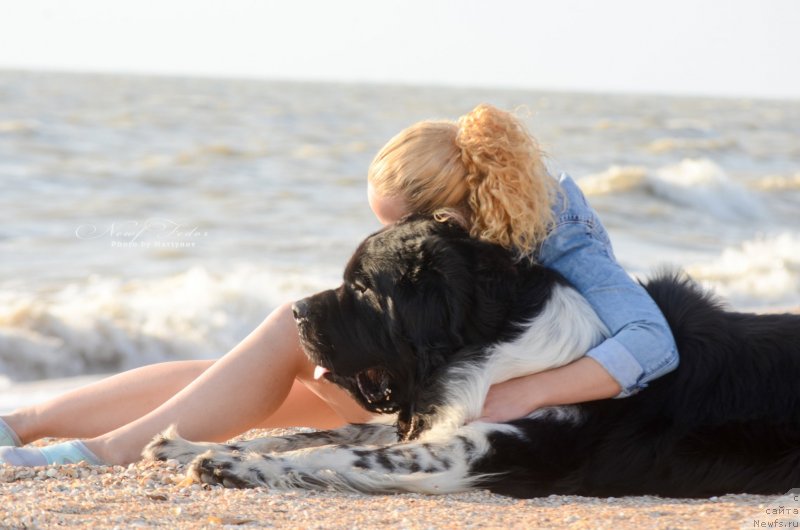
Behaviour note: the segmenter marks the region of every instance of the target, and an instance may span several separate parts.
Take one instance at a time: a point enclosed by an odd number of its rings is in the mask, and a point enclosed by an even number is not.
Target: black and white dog
[[[569,363],[603,340],[608,331],[586,302],[561,276],[540,266],[514,262],[504,249],[471,239],[459,226],[416,216],[375,234],[362,243],[346,268],[343,285],[295,303],[294,311],[304,348],[320,375],[348,390],[369,411],[394,414],[395,424],[352,425],[332,431],[259,439],[228,445],[187,442],[170,433],[158,437],[144,450],[147,457],[191,462],[189,474],[199,480],[228,486],[333,489],[373,493],[402,492],[448,493],[479,487],[518,497],[566,494],[609,496],[648,494],[679,497],[709,496],[730,493],[782,493],[800,485],[800,316],[730,313],[681,274],[663,275],[645,286],[668,319],[680,351],[680,367],[632,397],[538,410],[526,418],[502,424],[475,422],[490,384]]]

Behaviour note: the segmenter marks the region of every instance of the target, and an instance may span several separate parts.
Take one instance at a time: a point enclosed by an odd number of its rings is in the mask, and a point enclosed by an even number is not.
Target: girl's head
[[[384,223],[396,220],[404,214],[413,212],[430,213],[440,218],[452,218],[466,224],[472,236],[513,249],[522,256],[530,254],[544,237],[552,219],[551,207],[558,185],[547,173],[537,143],[517,118],[490,105],[481,104],[456,122],[442,121],[424,121],[407,128],[389,141],[376,156],[369,169],[369,185],[370,203],[378,218]]]

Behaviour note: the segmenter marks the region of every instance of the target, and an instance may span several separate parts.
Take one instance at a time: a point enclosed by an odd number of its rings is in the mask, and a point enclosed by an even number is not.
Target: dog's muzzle
[[[297,301],[292,304],[292,311],[295,321],[300,322],[304,321],[308,319],[309,307],[309,303],[307,299],[302,299]]]

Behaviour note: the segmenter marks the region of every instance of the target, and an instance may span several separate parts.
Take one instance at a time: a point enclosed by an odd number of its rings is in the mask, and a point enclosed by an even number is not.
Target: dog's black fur
[[[455,362],[463,363],[469,358],[479,361],[490,345],[511,340],[521,332],[519,322],[534,318],[548,302],[553,285],[566,283],[556,272],[526,263],[515,263],[502,247],[477,241],[455,224],[434,222],[424,217],[410,219],[363,241],[344,270],[345,282],[337,289],[323,292],[295,303],[294,310],[305,351],[316,365],[333,368],[325,377],[346,389],[366,409],[375,412],[398,412],[398,438],[408,441],[418,436],[441,403],[443,387],[450,382],[441,378],[444,370]],[[388,387],[392,393],[383,395]]]
[[[784,314],[760,315],[729,312],[685,277],[665,276],[648,283],[645,287],[667,317],[681,354],[678,369],[652,382],[646,390],[625,399],[605,400],[581,405],[583,422],[575,426],[553,423],[549,425],[522,419],[511,423],[526,432],[526,440],[500,434],[492,438],[493,452],[473,468],[476,473],[506,470],[511,472],[491,486],[494,491],[516,496],[536,496],[556,493],[602,496],[653,494],[672,497],[702,497],[731,493],[783,494],[800,483],[800,316]]]
[[[191,459],[211,447],[191,465],[196,478],[238,486],[330,487],[371,492],[404,491],[453,491],[477,486],[517,497],[569,494],[608,496],[651,494],[676,497],[700,497],[730,493],[780,494],[800,485],[800,315],[760,315],[731,312],[682,274],[664,274],[644,285],[669,322],[680,352],[680,366],[631,397],[587,403],[498,425],[472,424],[426,438],[436,427],[448,388],[464,383],[451,375],[453,365],[480,367],[493,352],[492,345],[512,340],[524,331],[518,323],[535,317],[545,309],[555,288],[566,284],[558,274],[535,265],[515,262],[505,250],[470,239],[458,226],[414,217],[366,239],[348,265],[343,286],[300,301],[294,308],[304,346],[312,361],[330,370],[325,377],[348,390],[367,410],[398,413],[399,443],[392,443],[378,426],[352,426],[340,431],[256,441],[250,445],[220,446],[189,444],[168,437],[156,440],[147,450],[150,457]],[[328,444],[317,452],[275,453],[283,450]],[[231,449],[262,452],[258,458],[232,456]],[[563,327],[570,328],[570,315],[565,315]]]

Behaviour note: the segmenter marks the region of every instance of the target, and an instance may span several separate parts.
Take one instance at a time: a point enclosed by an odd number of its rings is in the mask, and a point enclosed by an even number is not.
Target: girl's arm
[[[646,387],[647,383],[675,369],[679,360],[676,346],[666,319],[648,293],[625,272],[616,260],[607,234],[598,217],[572,179],[564,174],[560,183],[568,205],[558,217],[556,226],[542,245],[538,257],[541,264],[557,271],[571,283],[589,303],[610,332],[610,338],[590,350],[584,358],[562,367],[493,385],[488,395],[484,411],[484,417],[497,421],[519,418],[542,406],[570,404],[612,397],[626,397]],[[564,327],[572,324],[564,321]]]
[[[520,418],[541,407],[556,405],[564,405],[614,397],[621,393],[622,387],[597,361],[589,357],[584,357],[565,366],[526,376],[509,380],[492,386],[487,396],[480,421],[495,422],[503,422]]]

